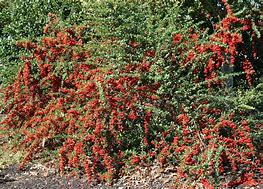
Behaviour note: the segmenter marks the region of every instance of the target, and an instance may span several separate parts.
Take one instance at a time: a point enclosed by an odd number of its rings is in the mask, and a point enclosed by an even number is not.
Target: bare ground
[[[77,177],[61,176],[52,168],[49,168],[43,165],[39,164],[32,164],[24,170],[19,170],[17,165],[11,165],[4,169],[0,169],[0,189],[87,189],[92,188],[96,189],[103,188],[111,188],[126,189],[130,188],[143,189],[166,189],[179,188],[176,186],[175,173],[173,168],[168,166],[164,168],[157,165],[155,166],[141,167],[132,171],[127,173],[119,179],[114,181],[112,185],[110,186],[100,183],[92,183],[89,185],[85,177],[75,178]],[[201,189],[205,187],[200,183],[191,183],[188,181],[183,181],[180,183],[180,188],[184,188],[188,188],[190,186],[194,186],[194,188]],[[252,187],[242,186],[234,187],[237,188],[242,188],[259,189],[263,188],[263,184]],[[259,180],[263,178],[259,176]]]

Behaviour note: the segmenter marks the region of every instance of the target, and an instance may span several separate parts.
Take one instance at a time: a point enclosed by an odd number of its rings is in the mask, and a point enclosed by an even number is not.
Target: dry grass
[[[8,146],[8,141],[5,140],[5,138],[0,138],[0,169],[2,169],[8,166],[13,164],[17,164],[21,161],[23,157],[23,153],[19,151],[18,152],[14,152],[11,148],[9,144]]]

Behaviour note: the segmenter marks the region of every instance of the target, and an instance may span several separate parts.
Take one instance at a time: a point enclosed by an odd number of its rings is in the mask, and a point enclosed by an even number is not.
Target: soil
[[[176,188],[175,173],[173,168],[168,166],[169,167],[164,168],[157,165],[155,166],[141,167],[132,171],[127,173],[119,179],[114,181],[111,186],[105,184],[97,183],[92,183],[89,185],[85,177],[80,178],[65,176],[61,176],[53,169],[40,164],[32,164],[23,171],[18,169],[18,165],[12,165],[4,169],[0,170],[0,189],[87,189],[91,188],[93,189],[108,188],[129,189],[127,188],[136,189],[169,189]],[[201,183],[190,183],[187,181],[183,181],[186,183],[180,184],[181,188],[188,188],[191,184],[195,188],[200,189],[204,188]],[[259,185],[254,187],[239,186],[235,188],[243,188],[258,189],[263,188],[263,185]]]
[[[92,188],[96,189],[103,188],[117,188],[121,189],[132,188],[148,188],[159,189],[164,188],[165,181],[162,183],[158,177],[161,177],[160,173],[155,175],[154,180],[150,180],[146,181],[146,177],[142,178],[143,172],[140,179],[140,174],[133,173],[133,176],[129,176],[127,175],[117,181],[116,180],[112,186],[106,184],[96,183],[92,183],[89,185],[85,177],[80,178],[65,176],[60,176],[54,169],[50,169],[40,164],[35,164],[23,171],[18,169],[18,165],[12,165],[7,168],[0,170],[0,189],[87,189]],[[142,171],[141,169],[138,173]]]

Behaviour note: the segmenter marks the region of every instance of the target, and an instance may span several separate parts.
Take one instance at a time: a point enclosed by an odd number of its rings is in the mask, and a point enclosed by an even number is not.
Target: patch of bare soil
[[[122,177],[117,180],[113,181],[112,187],[105,184],[97,183],[92,183],[89,185],[85,177],[78,178],[66,176],[61,177],[53,168],[49,168],[43,165],[39,164],[33,164],[25,170],[19,170],[17,165],[13,165],[6,168],[0,170],[0,189],[87,189],[92,188],[97,189],[101,188],[134,189],[161,189],[184,188],[189,188],[189,186],[199,189],[205,189],[203,185],[199,183],[190,182],[186,180],[181,180],[178,188],[178,181],[176,181],[176,175],[175,170],[172,166],[162,167],[157,164],[152,166],[139,167],[131,171],[127,171]],[[258,189],[263,188],[263,185],[259,185],[255,187],[239,186],[235,188],[243,188]]]

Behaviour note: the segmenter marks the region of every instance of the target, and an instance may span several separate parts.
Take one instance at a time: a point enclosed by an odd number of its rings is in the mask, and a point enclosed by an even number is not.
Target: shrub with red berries
[[[210,32],[201,25],[181,16],[185,11],[182,6],[168,0],[166,6],[155,2],[138,4],[137,0],[127,3],[117,1],[116,5],[101,2],[101,7],[90,12],[86,26],[78,26],[66,27],[59,23],[55,15],[51,14],[54,18],[44,29],[45,35],[36,41],[18,41],[17,46],[28,50],[30,56],[22,57],[23,68],[18,72],[14,82],[5,88],[3,112],[7,115],[1,121],[1,129],[18,140],[20,149],[26,149],[28,153],[21,164],[21,169],[39,153],[49,150],[56,152],[53,156],[58,159],[57,163],[61,173],[75,170],[84,171],[90,182],[95,179],[110,181],[115,177],[119,170],[127,164],[137,165],[143,162],[157,159],[160,164],[173,163],[180,177],[185,177],[197,180],[207,187],[225,185],[219,181],[219,176],[229,171],[233,173],[241,172],[240,179],[226,184],[233,186],[239,183],[254,182],[253,174],[260,162],[257,158],[257,149],[255,142],[256,129],[262,125],[259,114],[252,112],[255,108],[244,103],[237,94],[233,94],[234,87],[239,87],[232,85],[232,92],[227,83],[236,76],[242,75],[245,88],[251,89],[247,94],[255,94],[255,100],[261,97],[254,93],[261,87],[254,87],[253,80],[258,71],[254,67],[254,59],[250,56],[243,38],[245,32],[255,35],[252,22],[236,16],[227,1],[220,2],[226,12],[224,18],[214,23]],[[224,67],[229,68],[229,72],[225,72]],[[242,69],[237,72],[232,67]],[[113,10],[118,13],[110,16]],[[253,52],[257,58],[257,50]],[[133,11],[131,15],[127,10]]]

